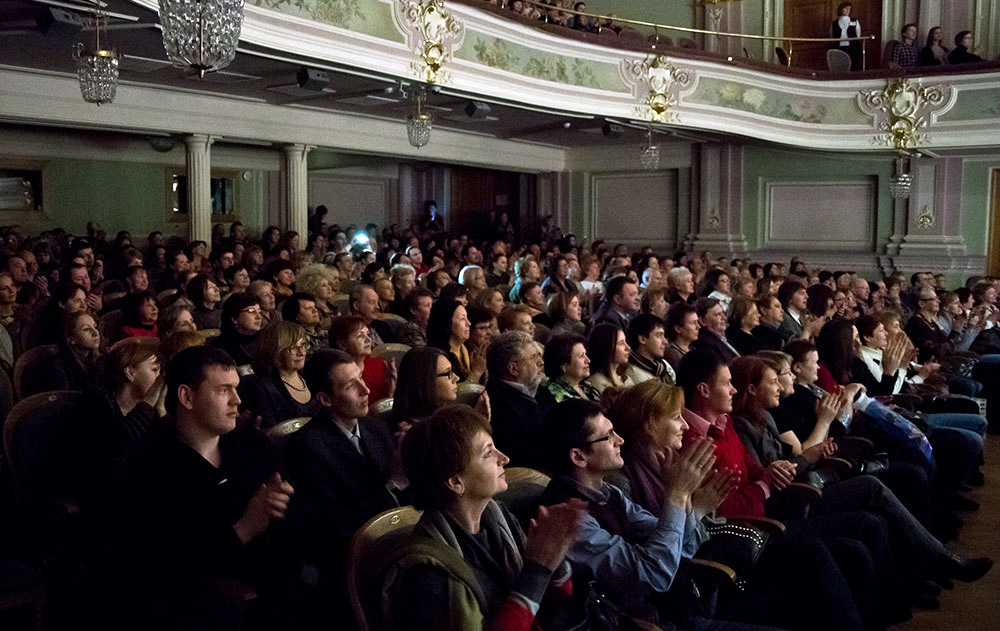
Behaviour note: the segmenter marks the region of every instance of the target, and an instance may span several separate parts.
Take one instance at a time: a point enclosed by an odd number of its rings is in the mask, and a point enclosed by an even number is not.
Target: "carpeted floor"
[[[986,485],[974,490],[968,495],[980,503],[981,507],[977,512],[959,514],[966,523],[958,540],[948,544],[948,548],[957,553],[968,556],[990,556],[999,563],[981,580],[972,584],[956,583],[954,590],[942,592],[940,609],[936,611],[915,610],[913,620],[894,628],[900,631],[924,631],[937,630],[960,631],[995,631],[1000,628],[1000,436],[988,436],[985,451],[985,471]]]

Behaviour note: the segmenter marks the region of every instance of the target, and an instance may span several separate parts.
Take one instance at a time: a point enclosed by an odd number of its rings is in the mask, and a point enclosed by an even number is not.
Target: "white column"
[[[211,246],[212,213],[210,184],[211,174],[211,158],[210,147],[215,138],[211,136],[200,134],[184,136],[186,151],[187,198],[188,218],[188,232],[189,240],[202,240]]]
[[[286,221],[286,230],[297,232],[300,237],[300,246],[305,247],[308,234],[308,180],[307,155],[313,147],[301,144],[292,144],[282,146],[286,179],[285,193]]]

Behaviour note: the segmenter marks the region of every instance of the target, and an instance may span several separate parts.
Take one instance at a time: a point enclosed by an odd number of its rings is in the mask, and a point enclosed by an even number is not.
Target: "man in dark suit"
[[[491,407],[493,423],[493,438],[495,445],[509,457],[511,466],[541,467],[538,449],[542,421],[534,395],[540,382],[542,362],[541,355],[530,335],[521,331],[511,330],[503,333],[490,346],[487,353],[487,369],[490,376],[487,386]]]
[[[640,296],[638,282],[626,276],[618,276],[608,281],[602,302],[591,318],[591,328],[603,323],[610,323],[626,333],[628,328],[629,320],[632,314],[639,310],[640,302]]]
[[[780,302],[777,298],[771,295],[766,295],[757,299],[756,303],[760,317],[760,323],[750,332],[764,350],[780,350],[785,341],[779,329],[784,319],[784,311]]]
[[[697,349],[706,350],[717,356],[726,365],[741,354],[726,340],[725,333],[727,326],[727,320],[725,312],[718,300],[711,298],[699,298],[695,305],[701,327],[697,338],[691,345],[693,350]]]
[[[369,519],[380,512],[400,505],[396,494],[407,485],[401,471],[392,438],[386,425],[380,422],[359,420],[367,414],[369,391],[362,380],[360,368],[348,354],[338,350],[325,349],[316,352],[305,364],[304,378],[322,408],[321,412],[290,438],[285,450],[285,463],[297,492],[290,508],[290,519],[301,535],[299,539],[307,565],[319,568],[319,599],[340,600],[332,605],[339,610],[347,604],[345,576],[347,546],[353,533]]]
[[[785,341],[802,337],[808,295],[805,287],[796,280],[787,280],[779,287],[778,298],[784,310],[784,318],[779,330]]]

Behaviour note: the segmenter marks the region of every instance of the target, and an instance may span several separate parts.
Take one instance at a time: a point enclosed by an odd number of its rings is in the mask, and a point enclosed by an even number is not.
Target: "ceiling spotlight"
[[[481,101],[470,100],[464,110],[467,116],[475,120],[484,120],[491,113],[491,108],[489,104]]]

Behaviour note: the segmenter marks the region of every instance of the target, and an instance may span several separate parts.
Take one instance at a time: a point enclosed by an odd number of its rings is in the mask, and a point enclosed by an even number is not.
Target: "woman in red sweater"
[[[395,364],[378,358],[371,357],[372,347],[367,325],[364,319],[358,316],[343,316],[332,319],[329,334],[331,347],[344,351],[351,355],[362,370],[362,378],[370,391],[369,400],[371,406],[383,399],[392,397],[396,386],[397,373]]]

